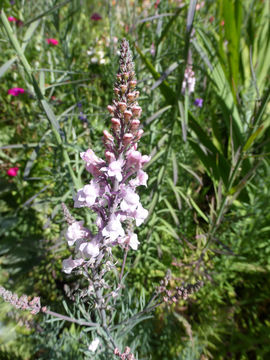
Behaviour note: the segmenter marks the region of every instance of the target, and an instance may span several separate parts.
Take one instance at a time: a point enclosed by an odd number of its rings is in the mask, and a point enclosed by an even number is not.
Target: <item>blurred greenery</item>
[[[3,0],[1,4],[0,41],[0,148],[0,223],[0,284],[14,292],[40,296],[42,303],[63,312],[63,299],[71,308],[75,302],[68,294],[82,284],[82,280],[62,273],[61,263],[70,253],[64,238],[65,225],[61,208],[63,200],[72,209],[72,196],[79,185],[88,179],[78,153],[90,147],[102,156],[101,132],[110,125],[106,107],[113,97],[113,85],[117,68],[119,40],[126,36],[133,51],[137,74],[144,133],[140,146],[143,154],[151,154],[152,160],[146,167],[149,177],[148,188],[141,191],[142,202],[151,214],[138,234],[141,243],[138,251],[128,255],[129,271],[122,312],[130,305],[134,311],[148,298],[168,269],[172,271],[171,287],[201,279],[205,286],[191,298],[168,307],[162,304],[153,315],[137,325],[127,337],[139,359],[187,360],[208,359],[270,359],[270,319],[269,315],[270,283],[270,159],[269,107],[270,41],[270,3],[266,0],[172,1],[132,0],[128,1],[56,0]],[[0,359],[108,359],[110,355],[94,355],[86,350],[93,337],[76,326],[19,312],[0,302]],[[181,93],[184,71],[188,64],[192,65],[196,78],[195,93],[190,95]],[[15,87],[25,88],[25,93],[13,98],[7,91]],[[93,215],[72,210],[79,219],[83,214],[90,228]],[[6,171],[12,167],[19,167],[18,176],[9,177]],[[198,97],[204,100],[201,108],[193,103]],[[59,41],[57,46],[47,43],[49,37]],[[5,25],[5,16],[18,19]],[[91,18],[94,13],[102,15],[100,21]],[[115,255],[123,256],[117,249]]]

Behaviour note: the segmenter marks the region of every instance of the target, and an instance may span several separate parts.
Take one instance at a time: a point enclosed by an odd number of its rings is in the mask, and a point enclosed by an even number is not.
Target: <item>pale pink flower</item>
[[[85,185],[82,189],[79,189],[75,197],[74,202],[74,207],[78,208],[83,207],[90,207],[95,204],[96,200],[96,199],[99,195],[100,191],[100,187],[98,183],[94,180],[92,180],[89,184]]]
[[[106,165],[105,161],[101,159],[96,156],[92,149],[89,149],[85,152],[80,153],[81,158],[86,162],[86,170],[92,174],[95,177],[101,174],[100,169],[102,166]]]
[[[66,233],[66,238],[69,246],[73,246],[76,241],[80,239],[84,239],[90,236],[90,231],[87,229],[83,227],[83,221],[76,221],[69,226]]]
[[[112,215],[106,226],[102,231],[102,235],[108,239],[110,243],[111,242],[114,242],[119,236],[122,237],[125,235],[124,229],[122,227],[120,220],[120,216],[118,215],[112,214]]]
[[[19,170],[19,168],[17,167],[12,167],[14,168],[9,168],[6,172],[8,176],[14,177],[18,175],[17,174]]]
[[[16,88],[12,88],[8,90],[8,94],[14,96],[19,96],[19,95],[24,93],[26,91],[22,88],[19,88],[15,87]]]
[[[148,215],[148,210],[144,209],[140,203],[139,204],[137,208],[133,213],[134,219],[135,217],[136,225],[139,226],[144,222]]]
[[[98,256],[100,251],[98,243],[94,240],[90,242],[83,242],[79,245],[78,249],[81,253],[84,258],[94,258]]]
[[[123,186],[122,187],[121,196],[123,200],[122,201],[120,205],[121,210],[131,212],[136,210],[140,202],[138,201],[140,200],[139,195],[135,193],[135,191],[131,188],[125,185]]]
[[[127,152],[127,166],[129,167],[133,167],[136,171],[142,168],[146,163],[150,161],[151,157],[147,155],[142,155],[139,151],[133,150],[131,150]]]
[[[46,41],[49,45],[51,45],[55,46],[59,44],[58,40],[53,38],[47,38]]]
[[[122,159],[118,159],[118,160],[113,161],[109,164],[107,174],[108,172],[108,176],[113,177],[114,177],[119,181],[123,180],[122,179],[122,171],[123,161]]]
[[[73,269],[81,265],[85,261],[82,259],[77,259],[73,260],[70,256],[70,258],[63,260],[62,265],[63,267],[63,271],[68,274],[70,274]]]
[[[129,183],[132,187],[136,187],[142,185],[147,186],[148,174],[142,170],[138,170],[136,178],[129,181]]]

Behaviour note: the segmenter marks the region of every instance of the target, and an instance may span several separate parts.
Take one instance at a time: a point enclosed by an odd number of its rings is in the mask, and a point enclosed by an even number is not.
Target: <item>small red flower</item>
[[[46,40],[49,45],[51,45],[55,46],[59,44],[58,40],[53,38],[50,38],[46,39]]]
[[[96,21],[102,20],[102,16],[101,15],[97,13],[93,13],[91,17],[91,20]]]
[[[19,168],[17,167],[12,167],[14,168],[9,168],[6,172],[8,176],[13,177],[17,176],[17,174],[19,170]]]

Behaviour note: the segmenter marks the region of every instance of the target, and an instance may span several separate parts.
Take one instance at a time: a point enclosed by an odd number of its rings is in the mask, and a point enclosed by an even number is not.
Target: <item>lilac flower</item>
[[[80,266],[94,263],[101,252],[101,257],[107,248],[118,245],[137,250],[139,243],[137,235],[132,230],[134,222],[139,227],[148,216],[148,211],[144,209],[135,188],[142,185],[147,186],[148,175],[143,171],[143,167],[151,158],[147,155],[142,155],[137,149],[138,143],[144,131],[140,127],[140,118],[142,110],[137,101],[139,93],[136,89],[134,66],[129,48],[128,42],[124,40],[121,45],[120,52],[120,65],[114,89],[115,95],[112,105],[107,106],[111,117],[111,132],[104,130],[103,137],[105,160],[99,158],[91,148],[79,154],[85,163],[86,170],[94,177],[91,181],[78,191],[74,198],[74,207],[78,208],[85,207],[89,208],[97,214],[96,220],[97,232],[93,238],[90,231],[83,227],[83,222],[75,222],[70,225],[67,232],[68,243],[72,245],[76,243],[75,251],[76,259],[69,258],[63,262],[64,272],[69,273]]]
[[[194,105],[200,108],[202,108],[203,104],[203,99],[201,98],[196,98],[194,102]]]

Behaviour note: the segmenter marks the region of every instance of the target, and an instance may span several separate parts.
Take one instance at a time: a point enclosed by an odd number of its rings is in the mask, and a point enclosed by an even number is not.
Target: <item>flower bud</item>
[[[130,353],[130,347],[127,346],[125,349],[124,354],[127,355]]]
[[[128,133],[124,134],[123,138],[123,142],[124,146],[126,146],[130,144],[133,138],[133,135],[131,133]]]
[[[123,84],[121,85],[120,86],[122,94],[124,94],[125,93],[127,89],[127,85]]]
[[[142,110],[140,106],[136,105],[134,105],[131,109],[134,116],[136,116],[140,117]]]
[[[142,136],[144,132],[142,129],[139,129],[137,133],[136,140],[139,140]]]
[[[132,131],[137,130],[140,124],[140,121],[137,119],[135,119],[131,121],[131,129]]]
[[[130,110],[126,110],[125,112],[124,110],[124,118],[127,124],[128,121],[129,123],[129,119],[130,120],[132,116],[132,112]]]
[[[129,76],[129,72],[125,72],[123,75],[123,78],[126,80],[128,80]]]
[[[117,89],[115,86],[114,91],[114,92],[117,96],[118,95],[120,91],[118,87]]]
[[[111,115],[112,114],[113,114],[115,110],[115,107],[111,105],[108,105],[107,108]]]
[[[118,348],[115,348],[114,351],[114,355],[120,355],[120,352]]]
[[[130,84],[130,88],[132,89],[136,87],[137,81],[136,80],[132,80],[128,83]]]
[[[120,109],[121,112],[124,112],[126,110],[127,106],[128,105],[124,102],[119,102],[118,105]]]
[[[105,141],[113,142],[113,136],[106,130],[104,130],[103,133]]]
[[[121,74],[117,74],[116,77],[117,75],[117,80],[121,80],[121,76],[122,78]]]
[[[115,156],[112,152],[108,151],[106,151],[105,154],[105,156],[108,162],[111,163],[111,162],[116,160]]]
[[[127,96],[128,100],[131,102],[135,100],[136,96],[134,92],[130,93],[128,93]]]
[[[118,131],[120,127],[120,123],[121,125],[120,119],[116,118],[111,118],[112,127],[114,131]]]
[[[137,99],[139,97],[140,93],[141,92],[137,91],[135,93],[135,98]]]

